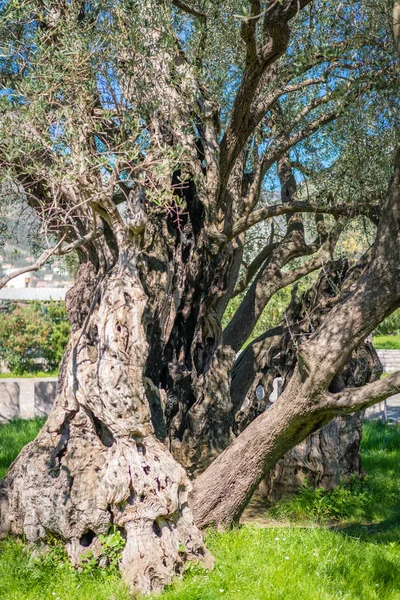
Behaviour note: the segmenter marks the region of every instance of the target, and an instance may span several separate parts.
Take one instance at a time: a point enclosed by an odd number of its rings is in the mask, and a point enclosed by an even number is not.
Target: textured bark
[[[153,397],[163,424],[157,430],[157,435],[168,447],[174,456],[192,476],[205,469],[211,462],[232,440],[233,415],[229,391],[231,370],[235,357],[233,350],[219,346],[222,334],[220,318],[217,313],[217,304],[226,287],[232,259],[231,248],[221,248],[212,257],[205,229],[205,209],[191,182],[179,191],[188,206],[188,213],[182,216],[179,224],[172,218],[160,222],[159,218],[153,220],[148,227],[148,242],[140,259],[140,270],[149,298],[146,326],[149,352],[146,363],[146,376],[155,390]]]
[[[266,479],[260,484],[259,490],[261,494],[269,500],[276,500],[283,496],[296,491],[307,481],[308,485],[314,488],[321,487],[327,490],[335,488],[342,481],[347,481],[352,476],[363,476],[360,449],[364,411],[359,411],[352,415],[336,417],[318,431],[314,433],[288,452],[284,456],[268,474]],[[335,386],[353,388],[361,387],[371,382],[379,380],[383,370],[377,354],[371,343],[367,342],[353,353],[340,376],[333,384]]]
[[[58,537],[65,542],[68,553],[74,563],[78,565],[83,551],[99,552],[98,534],[107,532],[112,524],[121,531],[126,540],[120,566],[125,578],[134,589],[144,592],[162,589],[183,567],[186,560],[199,559],[210,565],[210,557],[203,544],[201,534],[194,524],[188,501],[190,485],[184,470],[155,436],[144,377],[147,348],[143,319],[147,300],[132,261],[121,262],[102,280],[94,294],[92,305],[75,326],[62,370],[61,383],[55,405],[45,425],[35,440],[26,446],[1,483],[0,510],[1,534],[25,535],[30,542],[45,541],[50,535]]]
[[[290,40],[290,22],[311,0],[281,0],[263,10],[259,2],[250,2],[250,14],[241,20],[241,36],[245,44],[240,81],[221,130],[218,105],[207,86],[199,64],[192,64],[178,35],[171,3],[143,0],[134,10],[139,35],[134,38],[129,3],[109,13],[124,35],[115,50],[110,37],[110,68],[118,85],[116,112],[98,91],[98,75],[90,48],[84,69],[84,85],[70,86],[74,72],[60,82],[60,90],[43,90],[48,113],[39,126],[29,121],[37,112],[15,102],[0,123],[16,134],[26,151],[0,153],[8,177],[15,177],[47,231],[61,240],[51,252],[61,254],[78,247],[80,264],[78,283],[66,300],[73,333],[60,373],[60,385],[54,409],[37,439],[24,449],[0,485],[0,533],[24,534],[31,542],[59,536],[76,564],[83,550],[101,551],[98,536],[114,525],[127,539],[120,566],[132,588],[145,592],[161,589],[189,558],[210,562],[197,526],[229,524],[237,518],[262,478],[288,450],[340,413],[349,413],[371,401],[364,394],[381,397],[400,385],[396,377],[361,388],[345,388],[341,374],[350,355],[381,320],[400,304],[399,265],[399,168],[381,223],[371,261],[346,286],[334,288],[314,329],[305,332],[296,320],[279,341],[280,359],[270,368],[278,346],[273,339],[267,349],[259,339],[236,364],[235,353],[244,343],[273,293],[327,263],[341,227],[333,228],[331,238],[318,221],[316,243],[306,244],[300,213],[354,214],[358,209],[327,202],[325,207],[294,201],[295,183],[287,151],[341,114],[344,104],[335,101],[336,91],[316,95],[290,122],[284,135],[268,136],[269,122],[259,126],[292,87],[300,91],[309,85],[291,65],[292,55],[278,63]],[[54,59],[62,55],[57,44],[63,25],[69,25],[67,43],[74,31],[96,31],[97,16],[89,3],[81,10],[74,3],[63,3],[59,12],[44,6],[38,27],[20,29],[35,55],[44,47]],[[222,340],[221,319],[241,271],[246,230],[254,224],[279,215],[287,215],[287,234],[270,245],[250,267],[244,285],[254,280]],[[265,403],[254,403],[254,388],[260,376],[267,390],[271,387],[275,368],[286,380],[282,397],[265,412]],[[277,160],[282,186],[281,204],[265,205],[261,197],[264,175]],[[64,132],[72,131],[70,153],[54,147],[47,126],[71,113]],[[336,48],[331,60],[317,50],[303,72],[320,65],[336,63]],[[200,38],[206,36],[208,15],[189,7],[189,14],[202,20]],[[315,254],[320,249],[324,251],[294,269],[284,269],[292,259]],[[204,471],[195,481],[191,504],[187,504],[191,486],[182,465],[191,476]],[[27,72],[16,51],[18,77]],[[119,211],[122,190],[128,209]],[[68,109],[57,114],[60,97]],[[251,364],[258,350],[262,366]],[[186,1],[174,4],[186,11]],[[154,202],[146,203],[146,189]],[[97,32],[103,41],[103,24]]]
[[[340,288],[347,271],[346,262],[338,261],[326,266],[318,281],[298,299],[295,294],[285,315],[291,320],[290,335],[282,324],[261,336],[246,348],[236,361],[233,373],[231,394],[232,399],[242,403],[236,415],[236,429],[239,433],[253,420],[270,406],[269,399],[274,378],[280,374],[287,379],[291,375],[297,359],[293,340],[306,337],[318,327],[325,312]],[[310,486],[331,489],[351,475],[362,475],[360,447],[363,412],[347,417],[337,417],[320,430],[314,433],[286,454],[268,474],[266,479],[259,485],[259,493],[271,501],[296,491],[307,481]],[[342,373],[331,383],[331,388],[358,387],[379,379],[382,369],[378,356],[371,343],[364,343],[349,359]],[[256,388],[262,385],[265,397],[257,399]]]
[[[191,503],[198,525],[203,526],[212,523],[222,525],[237,520],[259,483],[285,453],[338,414],[348,414],[386,398],[400,389],[400,378],[398,374],[359,388],[347,388],[334,378],[342,372],[350,355],[382,320],[400,305],[400,288],[397,277],[400,249],[398,242],[400,226],[400,152],[398,152],[394,172],[378,229],[375,245],[358,267],[349,272],[341,287],[331,281],[332,295],[326,304],[324,313],[318,328],[296,348],[297,363],[289,382],[283,393],[274,405],[254,420],[231,445],[211,465],[195,482]]]
[[[360,446],[364,413],[362,411],[353,415],[342,417],[337,417],[318,431],[308,437],[288,452],[284,456],[268,474],[265,480],[261,482],[257,492],[270,502],[278,500],[282,497],[298,491],[305,483],[313,488],[335,489],[342,481],[348,481],[351,476],[363,476],[363,471],[361,461]]]

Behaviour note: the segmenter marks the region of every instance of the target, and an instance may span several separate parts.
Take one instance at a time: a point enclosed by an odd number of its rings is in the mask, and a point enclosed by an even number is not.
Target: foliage
[[[367,479],[361,482],[358,478],[354,478],[350,482],[341,485],[330,491],[326,491],[322,488],[312,489],[306,482],[296,495],[280,501],[269,509],[268,513],[272,518],[283,519],[288,519],[293,522],[302,521],[312,521],[320,523],[339,520],[356,519],[363,519],[368,501]]]
[[[335,494],[326,494],[328,501],[322,501],[323,493],[302,492],[304,519],[308,511],[321,522],[329,522],[333,515],[336,520],[353,521],[353,525],[340,529],[285,527],[261,527],[247,526],[221,533],[211,530],[206,537],[207,545],[216,557],[215,569],[208,573],[195,565],[185,571],[184,579],[176,581],[159,597],[163,600],[216,600],[221,598],[259,600],[263,599],[310,600],[330,600],[342,597],[352,600],[397,600],[400,594],[400,552],[398,542],[400,531],[400,514],[398,508],[400,489],[400,427],[383,425],[379,422],[364,423],[362,447],[363,462],[368,475],[364,482],[341,486]],[[0,597],[16,600],[127,600],[131,597],[114,569],[93,568],[79,572],[72,569],[58,543],[52,544],[47,552],[38,554],[17,540],[3,540],[0,544]],[[0,425],[0,476],[26,442],[34,437],[44,420],[28,421],[17,420],[8,425]],[[5,448],[13,450],[5,455]]]
[[[66,313],[65,304],[60,302],[51,302],[46,304],[44,310],[44,318],[50,321],[51,325],[50,335],[48,340],[48,344],[44,351],[44,356],[47,361],[48,366],[48,370],[52,370],[58,366],[64,354],[65,348],[69,338],[70,328]]]
[[[63,355],[69,336],[70,327],[66,317],[65,304],[52,302],[44,304],[36,303],[22,304],[17,306],[8,313],[3,313],[0,322],[0,354],[8,367],[13,373],[19,375],[44,368],[45,371],[53,371],[58,365]],[[44,365],[38,362],[38,358],[44,360]]]
[[[100,565],[102,566],[106,565],[117,574],[118,568],[121,557],[126,541],[119,531],[115,528],[111,528],[107,535],[101,534],[97,535],[101,545],[101,551],[99,554],[95,554],[90,550],[87,551],[82,559],[81,563],[83,570],[92,570],[96,568]]]
[[[194,168],[184,138],[194,147],[201,128],[197,125],[198,91],[180,68],[168,70],[179,39],[180,48],[207,98],[218,105],[222,138],[232,114],[232,103],[247,65],[243,26],[251,8],[239,0],[203,1],[200,9],[208,15],[206,24],[172,2],[158,3],[133,0],[45,4],[39,10],[31,0],[0,3],[2,52],[0,67],[0,180],[5,183],[4,214],[12,200],[11,187],[18,197],[26,190],[44,227],[43,246],[50,245],[56,231],[76,235],[75,221],[88,223],[88,233],[92,233],[92,209],[101,205],[105,197],[116,197],[139,180],[145,183],[150,213],[185,215],[180,196],[171,191],[171,172]],[[298,182],[298,197],[319,203],[378,204],[384,193],[397,134],[395,125],[398,112],[396,63],[391,34],[391,12],[387,2],[339,4],[330,0],[318,0],[293,18],[289,48],[273,69],[277,77],[260,80],[258,100],[275,93],[277,106],[267,103],[258,128],[249,132],[249,146],[259,150],[248,153],[247,174],[254,170],[254,156],[262,154],[267,162],[281,142],[274,118],[275,108],[283,112],[290,137],[305,133],[288,148]],[[277,181],[274,158],[266,172],[258,205],[276,202]],[[168,94],[177,94],[182,102],[184,137],[172,133],[177,124]],[[263,318],[254,336],[276,321],[281,311],[282,297],[277,298]],[[275,240],[282,240],[286,219],[275,219]],[[256,42],[262,46],[262,18],[254,20]],[[76,270],[76,255],[67,255],[67,269]],[[171,129],[161,143],[154,131]],[[156,128],[152,122],[157,112],[164,116]],[[254,237],[249,234],[247,242],[253,249]],[[102,214],[116,207],[102,206]],[[233,314],[233,302],[224,320]]]
[[[76,277],[79,265],[78,254],[74,251],[66,255],[61,258],[61,263],[64,270],[70,275],[72,279],[75,279]]]
[[[395,311],[380,324],[376,329],[374,333],[375,336],[385,336],[400,335],[400,309]]]

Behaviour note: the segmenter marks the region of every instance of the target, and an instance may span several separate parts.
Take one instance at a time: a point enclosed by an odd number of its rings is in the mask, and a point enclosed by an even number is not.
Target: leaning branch
[[[204,19],[207,17],[206,13],[205,13],[186,3],[181,0],[172,0],[172,3],[186,13],[196,17],[200,19]]]
[[[66,235],[65,233],[55,247],[46,249],[39,257],[34,264],[23,267],[3,277],[0,281],[0,289],[4,287],[7,283],[16,277],[24,274],[28,272],[37,271],[48,261],[50,257],[55,255],[60,256],[67,254],[81,246],[86,244],[102,233],[102,229],[98,228],[96,231],[81,237],[67,245],[63,247],[62,245],[65,240]]]
[[[198,46],[195,57],[195,61],[198,67],[202,67],[202,61],[205,50],[206,45],[207,33],[207,14],[195,8],[180,0],[172,0],[172,3],[179,8],[184,12],[192,16],[196,17],[202,26],[202,29]]]
[[[270,149],[269,153],[263,158],[263,175],[265,175],[273,164],[291,148],[310,136],[324,126],[335,120],[338,116],[338,111],[331,111],[320,116],[306,125],[306,126],[298,131],[290,137]]]
[[[325,394],[325,401],[326,407],[331,409],[338,414],[346,414],[367,408],[372,405],[387,399],[389,397],[400,392],[400,372],[396,372],[387,377],[371,383],[359,388],[347,388],[341,392],[336,394],[328,393]]]
[[[280,2],[274,2],[269,12],[264,15],[262,48],[261,52],[256,52],[255,43],[252,33],[253,25],[244,26],[247,33],[244,37],[246,44],[246,67],[243,73],[242,79],[233,102],[231,117],[220,145],[221,150],[220,154],[221,158],[220,172],[222,189],[227,181],[236,160],[251,134],[258,125],[251,113],[251,109],[258,87],[267,69],[279,59],[286,49],[289,42],[290,34],[288,22],[312,0],[284,0]],[[253,15],[254,20],[262,15]]]
[[[50,257],[56,253],[65,239],[65,234],[55,247],[47,249],[43,252],[33,265],[26,266],[15,271],[3,277],[0,281],[0,289],[4,287],[7,283],[16,277],[24,274],[28,272],[35,271],[39,270],[47,261]]]
[[[252,280],[265,261],[272,253],[275,249],[279,243],[272,243],[266,245],[258,254],[253,260],[248,267],[246,267],[244,275],[242,278],[237,284],[232,295],[232,299],[245,290],[247,286]]]
[[[364,215],[369,216],[369,209],[364,206],[351,207],[344,205],[318,206],[305,202],[293,202],[293,203],[273,205],[264,207],[238,220],[227,237],[228,242],[255,225],[265,220],[278,216],[290,214],[301,213],[330,214],[335,217],[344,216],[352,217],[358,215]]]

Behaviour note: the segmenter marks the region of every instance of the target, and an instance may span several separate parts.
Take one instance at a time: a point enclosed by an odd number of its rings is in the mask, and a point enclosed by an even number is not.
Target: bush
[[[18,376],[28,372],[35,372],[41,370],[48,372],[56,369],[63,355],[69,336],[70,327],[66,317],[65,307],[63,303],[49,302],[51,303],[35,303],[23,304],[16,306],[8,312],[2,314],[0,321],[0,355],[9,369]]]
[[[339,520],[353,520],[362,519],[368,509],[368,479],[362,480],[354,476],[349,482],[344,483],[332,490],[326,491],[321,488],[314,489],[305,482],[299,492],[281,500],[269,509],[269,513],[273,518],[286,519],[293,521],[314,521],[320,523]]]
[[[374,332],[374,336],[396,335],[400,334],[400,309],[395,311],[388,317],[378,326]]]

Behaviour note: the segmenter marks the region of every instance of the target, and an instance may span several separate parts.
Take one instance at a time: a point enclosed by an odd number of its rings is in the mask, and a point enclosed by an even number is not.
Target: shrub
[[[375,337],[376,336],[396,335],[400,334],[400,309],[395,311],[380,324],[376,329],[374,333]]]
[[[46,372],[53,371],[58,365],[62,357],[69,335],[70,327],[67,321],[64,303],[49,302],[51,303],[33,303],[17,305],[8,312],[2,314],[0,321],[0,356],[11,371],[17,375],[42,370]]]
[[[48,364],[50,370],[57,368],[64,354],[66,345],[68,341],[70,332],[70,325],[67,319],[65,304],[62,302],[51,302],[45,305],[45,317],[51,322],[51,330],[48,343],[43,350],[44,352],[44,356]]]

